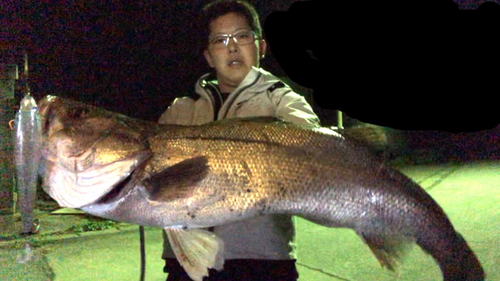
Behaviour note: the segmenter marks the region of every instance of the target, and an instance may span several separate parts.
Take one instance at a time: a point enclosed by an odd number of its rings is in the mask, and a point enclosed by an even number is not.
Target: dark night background
[[[71,97],[83,101],[91,103],[138,118],[156,120],[176,96],[193,90],[195,81],[209,69],[200,51],[200,42],[205,42],[205,38],[200,38],[197,32],[197,13],[207,1],[163,1],[159,0],[141,1],[30,1],[23,3],[6,3],[2,8],[10,18],[7,41],[16,42],[18,46],[26,46],[29,52],[30,74],[30,84],[34,95],[38,98],[48,94]],[[272,11],[288,9],[289,4],[285,1],[278,3],[271,1],[254,1],[263,23],[265,16]],[[262,63],[264,67],[278,75],[285,75],[269,55]],[[22,66],[22,56],[17,59]]]
[[[139,1],[110,0],[106,1],[88,0],[44,1],[17,1],[1,0],[1,10],[2,38],[0,47],[6,61],[15,61],[22,66],[22,49],[28,49],[30,69],[29,80],[33,96],[38,99],[48,94],[68,97],[99,106],[137,118],[155,121],[177,95],[192,91],[194,82],[209,69],[201,53],[199,43],[205,41],[197,34],[197,13],[208,0],[182,1],[149,0]],[[499,158],[499,128],[491,125],[496,123],[489,122],[485,129],[477,132],[452,133],[444,131],[420,131],[406,132],[402,138],[414,149],[430,148],[462,154],[455,158]],[[255,0],[250,2],[254,4],[259,14],[263,26],[268,15],[275,11],[287,11],[294,0],[283,1]],[[268,56],[261,62],[264,68],[281,77],[286,75],[268,47]],[[309,96],[307,100],[313,104],[324,125],[335,125],[337,112],[320,108]],[[459,9],[475,9],[484,1],[456,0]],[[462,108],[463,115],[471,114],[480,120],[481,110]],[[425,115],[429,108],[419,108],[419,114]],[[405,98],[400,96],[396,102],[398,107]],[[381,100],[384,104],[392,102]],[[498,75],[498,66],[494,69]],[[491,104],[493,100],[485,100]],[[372,122],[379,125],[385,124]]]

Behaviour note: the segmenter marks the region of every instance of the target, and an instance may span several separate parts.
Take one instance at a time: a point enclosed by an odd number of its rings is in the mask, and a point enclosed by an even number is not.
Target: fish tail
[[[448,237],[442,237],[438,238],[434,236],[433,239],[418,239],[417,242],[422,249],[434,257],[441,269],[444,281],[455,281],[459,280],[464,281],[476,281],[485,280],[485,273],[478,259],[460,233],[455,232],[452,234],[448,234]]]

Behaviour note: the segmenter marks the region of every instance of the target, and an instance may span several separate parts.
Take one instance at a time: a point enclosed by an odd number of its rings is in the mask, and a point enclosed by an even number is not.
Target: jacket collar
[[[266,71],[260,68],[253,67],[237,88],[231,93],[229,95],[222,105],[219,111],[217,107],[218,102],[214,99],[219,99],[219,95],[220,93],[217,85],[217,81],[214,73],[212,72],[206,74],[201,77],[196,84],[195,90],[201,97],[210,102],[213,111],[218,111],[218,119],[224,119],[227,115],[228,112],[236,100],[241,100],[247,94],[253,94],[255,92],[263,91],[280,80],[278,79]],[[245,91],[251,87],[252,87],[252,91]]]
[[[238,90],[238,88],[244,87],[245,85],[250,84],[256,79],[257,79],[262,72],[266,72],[264,70],[260,68],[252,67],[248,74],[246,76],[237,88],[232,92],[234,92]],[[205,74],[198,79],[197,85],[199,85],[203,87],[205,87],[207,83],[213,84],[214,85],[218,85],[216,75],[214,72],[210,72]]]

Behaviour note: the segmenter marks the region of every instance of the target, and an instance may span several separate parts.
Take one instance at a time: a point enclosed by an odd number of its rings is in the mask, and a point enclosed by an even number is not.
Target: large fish
[[[43,122],[45,170],[44,174],[45,190],[62,206],[78,208],[94,215],[125,222],[165,228],[177,257],[193,280],[200,280],[208,274],[207,268],[223,268],[223,241],[203,228],[268,214],[282,214],[295,215],[328,227],[343,227],[353,229],[368,246],[383,266],[393,270],[405,246],[414,242],[433,257],[440,267],[445,280],[484,280],[485,274],[476,256],[453,226],[439,205],[419,186],[401,173],[385,166],[366,151],[335,132],[324,128],[307,129],[271,118],[241,119],[229,119],[198,126],[159,125],[151,122],[141,121],[76,102],[55,97],[47,97],[40,105]]]

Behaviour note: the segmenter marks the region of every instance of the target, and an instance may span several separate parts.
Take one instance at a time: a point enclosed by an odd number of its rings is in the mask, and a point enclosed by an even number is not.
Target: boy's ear
[[[267,42],[263,39],[262,38],[259,42],[259,46],[260,56],[261,59],[265,57],[266,53],[267,46]]]
[[[205,49],[203,52],[205,58],[207,62],[211,68],[214,68],[214,65],[210,55],[208,51],[208,50]]]

